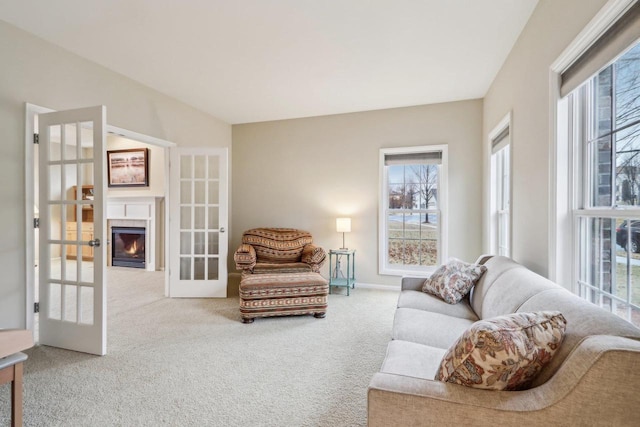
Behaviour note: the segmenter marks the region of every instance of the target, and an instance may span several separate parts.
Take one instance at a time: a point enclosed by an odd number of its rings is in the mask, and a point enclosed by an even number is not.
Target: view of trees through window
[[[577,252],[579,258],[578,281],[580,294],[587,299],[615,313],[640,326],[640,43],[636,45],[588,82],[586,95],[575,94],[576,104],[585,103],[589,119],[586,132],[587,177],[583,206],[576,211],[580,237]],[[603,213],[596,216],[589,213],[589,208],[596,208]]]
[[[398,266],[432,266],[438,263],[438,225],[439,221],[438,200],[439,165],[435,164],[408,164],[387,166],[388,184],[388,210],[387,227],[388,249],[388,264]]]

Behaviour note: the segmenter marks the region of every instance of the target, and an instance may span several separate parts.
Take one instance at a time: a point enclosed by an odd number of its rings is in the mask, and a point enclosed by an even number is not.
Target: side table
[[[331,249],[329,252],[329,270],[330,274],[329,283],[329,293],[331,293],[331,287],[333,286],[346,287],[348,297],[350,294],[350,288],[355,288],[355,250],[345,249]],[[346,257],[346,277],[342,270],[342,261],[343,257]]]

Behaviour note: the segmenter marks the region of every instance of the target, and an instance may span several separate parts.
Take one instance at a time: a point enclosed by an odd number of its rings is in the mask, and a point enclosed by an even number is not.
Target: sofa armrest
[[[401,290],[411,290],[420,291],[422,290],[422,286],[425,281],[427,277],[416,277],[404,276],[401,280]]]
[[[236,270],[248,271],[252,271],[256,263],[257,259],[255,250],[252,245],[246,244],[241,244],[238,248],[234,254],[234,259],[236,266]]]
[[[375,374],[368,387],[368,426],[409,425],[457,425],[470,424],[483,426],[508,425],[545,425],[551,420],[570,420],[572,425],[591,425],[595,424],[626,425],[636,422],[640,415],[636,389],[640,376],[637,367],[640,360],[640,342],[625,338],[610,336],[592,336],[585,339],[567,358],[556,374],[545,383],[532,389],[520,391],[503,391],[481,390],[443,382],[384,373]]]
[[[310,265],[313,272],[319,273],[320,267],[324,264],[326,258],[326,253],[323,248],[320,247],[313,244],[306,244],[303,248],[301,259],[302,262]]]

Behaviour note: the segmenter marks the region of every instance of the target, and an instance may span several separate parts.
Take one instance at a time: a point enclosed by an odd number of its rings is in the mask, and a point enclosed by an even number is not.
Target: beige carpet
[[[168,299],[163,297],[162,274],[123,268],[110,268],[109,273],[109,303],[108,356],[99,357],[42,346],[29,350],[25,370],[24,416],[25,426],[189,426],[351,426],[366,425],[366,388],[371,377],[380,367],[390,335],[397,294],[393,292],[356,288],[348,298],[342,289],[329,297],[329,310],[325,319],[316,319],[312,316],[260,319],[249,325],[240,323],[237,298],[221,299]],[[9,425],[9,384],[0,387],[0,426]]]

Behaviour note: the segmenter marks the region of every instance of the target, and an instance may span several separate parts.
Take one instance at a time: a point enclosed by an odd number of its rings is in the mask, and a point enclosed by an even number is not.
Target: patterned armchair
[[[305,231],[288,228],[256,228],[244,232],[241,244],[234,255],[237,270],[242,270],[243,274],[288,273],[305,273],[309,272],[318,273],[326,258],[326,253],[322,248],[313,244],[311,234]]]

